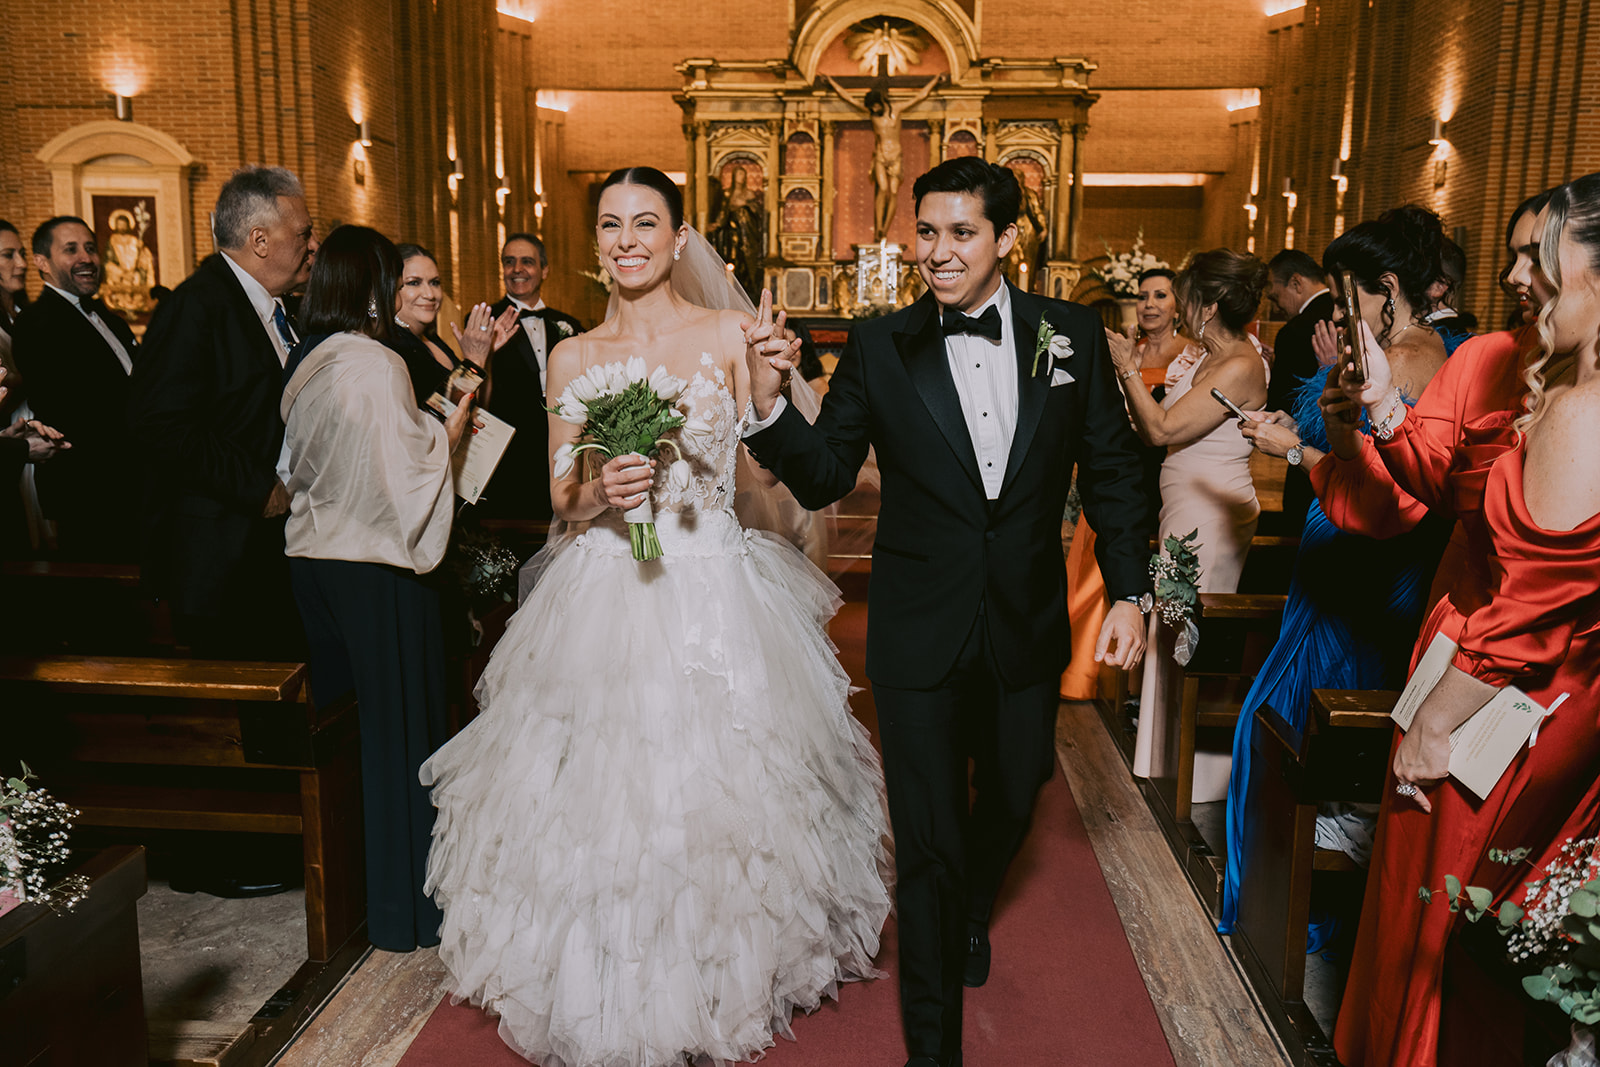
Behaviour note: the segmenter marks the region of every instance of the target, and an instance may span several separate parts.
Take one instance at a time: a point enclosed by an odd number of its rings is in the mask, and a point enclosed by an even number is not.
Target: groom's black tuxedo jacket
[[[949,365],[936,302],[929,294],[906,309],[853,327],[814,428],[790,405],[773,425],[746,438],[751,451],[810,508],[820,508],[851,491],[869,446],[875,447],[881,475],[881,502],[869,592],[868,675],[878,684],[907,689],[932,689],[947,675],[982,606],[996,663],[1007,685],[1019,689],[1059,674],[1070,654],[1065,567],[1060,528],[1074,465],[1085,512],[1098,535],[1097,554],[1108,591],[1116,599],[1148,590],[1147,505],[1134,435],[1116,385],[1100,318],[1085,307],[1020,292],[1010,289],[1020,393],[1017,421],[1001,493],[988,501]],[[1045,354],[1037,374],[1030,373],[1041,319],[1070,342],[1072,353],[1054,362]],[[1057,368],[1073,380],[1052,385]]]
[[[537,358],[526,330],[519,330],[490,361],[491,386],[487,409],[518,429],[485,491],[481,506],[490,514],[504,517],[546,519],[552,516],[548,475],[548,420]],[[563,335],[557,323],[565,324],[574,335],[584,330],[575,317],[547,307],[536,313],[545,321],[546,359]],[[504,296],[490,308],[497,317],[511,302]]]

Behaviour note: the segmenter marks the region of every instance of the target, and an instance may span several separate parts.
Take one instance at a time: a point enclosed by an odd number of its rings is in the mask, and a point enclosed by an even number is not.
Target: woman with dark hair
[[[419,406],[425,404],[429,396],[441,391],[451,372],[468,361],[481,370],[488,367],[491,353],[503,346],[519,328],[514,310],[510,309],[496,319],[487,304],[479,303],[469,312],[465,331],[450,323],[465,360],[457,356],[438,334],[437,323],[444,298],[441,275],[435,255],[417,244],[403,243],[396,247],[403,261],[395,322],[398,327],[390,342],[405,362]]]
[[[1426,585],[1449,533],[1449,523],[1390,486],[1368,502],[1365,530],[1347,532],[1334,525],[1315,499],[1308,507],[1278,639],[1244,699],[1235,732],[1227,814],[1228,849],[1219,931],[1231,932],[1248,877],[1247,860],[1254,811],[1248,791],[1256,710],[1268,706],[1294,730],[1304,730],[1312,689],[1382,689],[1399,687],[1423,609]],[[1406,366],[1412,389],[1419,394],[1445,355],[1434,331],[1396,328],[1415,319],[1409,295],[1427,291],[1438,260],[1439,226],[1435,215],[1404,207],[1354,227],[1328,247],[1323,267],[1334,293],[1342,292],[1341,270],[1351,269],[1358,285],[1367,345],[1392,354],[1391,363]],[[1328,434],[1318,402],[1329,374],[1326,365],[1297,390],[1295,418],[1262,413],[1241,428],[1244,438],[1268,455],[1287,458],[1310,473],[1314,486],[1326,472],[1330,435],[1344,442],[1342,423]],[[1371,814],[1363,810],[1325,811],[1323,839],[1340,842],[1358,862],[1365,862],[1371,843]],[[1314,916],[1307,951],[1320,951],[1336,927]],[[1319,359],[1332,363],[1331,328],[1319,322]],[[1340,303],[1333,321],[1347,326]],[[1393,540],[1374,541],[1362,531]]]
[[[596,235],[600,259],[615,282],[611,310],[597,329],[560,341],[549,355],[549,395],[566,409],[610,375],[649,373],[691,420],[669,436],[675,471],[634,454],[586,466],[570,459],[581,429],[562,418],[549,420],[550,494],[556,517],[583,532],[555,537],[537,560],[540,574],[498,643],[477,691],[482,713],[422,767],[439,812],[426,883],[444,911],[440,957],[450,971],[453,993],[498,1014],[503,1040],[536,1063],[646,1067],[754,1059],[788,1028],[793,1009],[810,1010],[845,981],[876,976],[872,961],[889,907],[883,772],[866,732],[849,714],[847,680],[825,635],[838,592],[789,542],[742,527],[732,507],[759,469],[743,465],[739,427],[750,396],[747,348],[794,357],[798,342],[747,340],[748,302],[708,243],[684,224],[681,193],[662,172],[637,166],[613,173],[601,187]],[[633,559],[624,511],[650,500],[664,556],[644,564]]]
[[[440,913],[422,889],[434,810],[417,776],[419,766],[446,737],[445,667],[438,595],[421,577],[438,566],[449,540],[454,500],[450,459],[467,428],[472,397],[465,397],[443,424],[418,409],[404,362],[390,347],[402,259],[389,239],[366,227],[340,226],[320,244],[300,316],[304,339],[294,355],[280,410],[286,426],[291,502],[286,537],[293,587],[309,644],[312,694],[323,705],[353,688],[360,718],[368,937],[376,947],[398,952],[438,943]]]
[[[1439,374],[1440,401],[1411,408],[1398,401],[1394,373],[1380,353],[1369,361],[1367,382],[1342,377],[1345,398],[1329,399],[1328,411],[1364,414],[1375,426],[1375,450],[1396,481],[1416,498],[1459,519],[1471,554],[1421,629],[1415,657],[1441,634],[1457,644],[1450,667],[1419,708],[1409,730],[1396,745],[1356,947],[1334,1041],[1342,1062],[1352,1065],[1520,1062],[1520,1056],[1499,1057],[1482,1033],[1486,1012],[1456,1007],[1442,979],[1446,948],[1459,920],[1447,907],[1418,900],[1418,887],[1440,888],[1446,874],[1491,890],[1495,901],[1523,902],[1521,887],[1569,838],[1580,836],[1600,811],[1600,736],[1593,711],[1600,696],[1600,570],[1600,467],[1573,458],[1589,455],[1600,404],[1600,175],[1590,175],[1554,191],[1527,238],[1540,249],[1537,274],[1520,268],[1521,282],[1545,297],[1537,325],[1540,344],[1509,403],[1491,410],[1485,401],[1506,394],[1499,378],[1505,362],[1473,359],[1466,345]],[[1522,747],[1487,798],[1480,800],[1447,775],[1450,732],[1510,683],[1547,708],[1564,694],[1572,698],[1540,724],[1537,743]],[[1494,863],[1486,856],[1490,848],[1532,848],[1528,866]]]
[[[1163,540],[1196,530],[1201,592],[1235,592],[1260,511],[1249,467],[1250,446],[1236,434],[1229,411],[1209,394],[1216,388],[1242,408],[1255,408],[1266,401],[1268,361],[1247,328],[1257,315],[1269,274],[1258,258],[1219,249],[1196,255],[1176,279],[1175,292],[1184,323],[1195,335],[1201,354],[1178,371],[1161,403],[1150,396],[1132,340],[1107,330],[1112,359],[1136,429],[1146,444],[1166,447],[1160,478],[1162,504],[1157,535]],[[1142,681],[1134,770],[1141,777],[1169,777],[1176,743],[1177,674],[1171,663],[1175,645],[1172,628],[1161,625],[1157,612],[1149,619],[1149,654]],[[1196,756],[1194,801],[1220,800],[1227,782],[1227,756],[1202,752]]]
[[[27,302],[26,281],[28,258],[20,233],[12,223],[0,218],[0,368],[5,369],[10,380],[8,399],[0,403],[0,419],[7,417],[23,403],[22,382],[12,355],[12,329],[18,315]]]

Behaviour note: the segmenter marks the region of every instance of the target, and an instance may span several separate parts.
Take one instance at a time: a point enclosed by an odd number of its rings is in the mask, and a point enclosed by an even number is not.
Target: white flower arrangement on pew
[[[64,803],[54,800],[46,790],[28,785],[35,777],[26,763],[21,764],[21,777],[9,777],[0,793],[0,914],[21,903],[38,903],[57,911],[70,911],[87,896],[90,883],[83,875],[73,875],[52,883],[53,876],[72,855],[67,843],[73,820],[81,813]]]
[[[706,437],[712,433],[711,427],[675,407],[688,385],[659,366],[649,373],[643,360],[634,356],[623,363],[616,362],[593,367],[573,379],[549,411],[563,421],[581,428],[580,443],[560,445],[553,460],[553,473],[558,480],[571,473],[580,454],[593,451],[606,460],[631,454],[653,459],[663,448],[670,448],[677,458],[668,471],[668,486],[679,493],[689,486],[691,470],[676,442],[663,435],[679,429],[689,436]],[[663,554],[655,529],[653,508],[647,495],[641,504],[623,513],[629,527],[633,558],[641,562],[658,558]]]
[[[1119,299],[1137,298],[1138,292],[1138,277],[1145,271],[1155,269],[1169,269],[1168,263],[1143,250],[1143,233],[1141,228],[1130,251],[1118,253],[1106,245],[1108,261],[1105,265],[1094,268],[1091,273],[1096,277]]]

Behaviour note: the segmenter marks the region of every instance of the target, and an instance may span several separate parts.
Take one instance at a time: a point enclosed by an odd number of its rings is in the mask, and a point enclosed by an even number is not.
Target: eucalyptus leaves
[[[1198,629],[1192,618],[1198,602],[1198,585],[1201,575],[1196,549],[1198,528],[1181,538],[1170,534],[1163,542],[1163,550],[1152,555],[1148,568],[1154,584],[1156,608],[1161,618],[1178,633],[1173,659],[1181,665],[1186,665],[1192,657],[1198,638]]]
[[[668,485],[680,490],[687,487],[691,471],[677,444],[665,435],[678,428],[690,436],[709,435],[712,428],[675,407],[688,385],[659,366],[651,372],[641,358],[633,357],[624,362],[594,366],[572,380],[550,411],[563,421],[581,428],[581,442],[576,445],[560,445],[553,459],[553,474],[558,480],[572,474],[578,455],[591,450],[608,459],[631,454],[652,458],[663,448],[670,448],[677,457],[668,472]],[[639,505],[625,512],[634,559],[643,561],[659,558],[663,553],[655,530],[653,509],[648,497]]]

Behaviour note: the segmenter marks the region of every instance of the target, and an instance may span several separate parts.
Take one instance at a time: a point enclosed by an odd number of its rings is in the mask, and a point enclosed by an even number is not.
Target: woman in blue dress
[[[1432,572],[1450,532],[1450,524],[1397,491],[1386,527],[1397,535],[1383,541],[1339,530],[1314,499],[1308,509],[1278,639],[1243,702],[1236,729],[1227,804],[1227,860],[1219,932],[1230,933],[1237,916],[1252,809],[1248,791],[1252,739],[1257,709],[1270,706],[1291,728],[1303,730],[1313,688],[1360,689],[1397,688],[1403,683]],[[1341,271],[1350,271],[1356,279],[1366,343],[1380,345],[1396,370],[1396,380],[1408,402],[1413,402],[1448,356],[1443,340],[1421,321],[1430,305],[1425,292],[1439,274],[1440,223],[1436,214],[1406,206],[1354,227],[1327,247],[1323,264],[1329,286],[1342,301]],[[1260,450],[1312,470],[1330,449],[1319,404],[1329,371],[1325,366],[1297,391],[1293,418],[1276,412],[1241,428]],[[1342,309],[1334,320],[1343,326]]]

